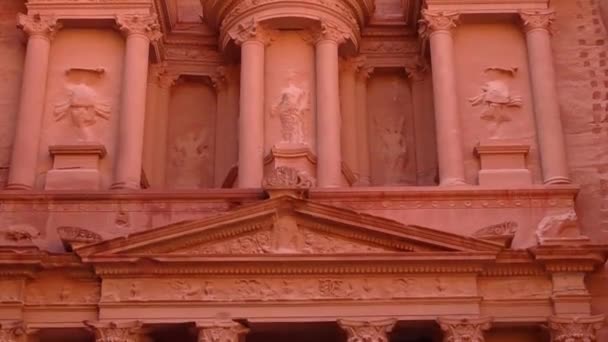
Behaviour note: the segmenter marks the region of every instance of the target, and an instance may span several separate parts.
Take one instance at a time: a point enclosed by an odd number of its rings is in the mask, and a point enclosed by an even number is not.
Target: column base
[[[439,186],[462,186],[467,185],[467,184],[464,179],[444,179],[446,180],[441,180]]]
[[[548,179],[544,181],[544,184],[547,185],[570,184],[573,182],[567,177],[561,176],[557,176]]]
[[[140,190],[141,188],[139,185],[134,182],[121,182],[117,183],[113,183],[110,188],[112,190]]]

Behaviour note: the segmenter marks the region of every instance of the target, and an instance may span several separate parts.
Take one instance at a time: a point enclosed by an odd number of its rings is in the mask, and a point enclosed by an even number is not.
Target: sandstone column
[[[148,59],[150,42],[161,38],[156,16],[146,16],[130,15],[117,17],[116,21],[120,29],[126,36],[126,48],[123,70],[123,77],[118,140],[114,179],[112,189],[136,189],[140,188],[143,151],[145,112],[148,69]]]
[[[95,342],[113,342],[117,341],[134,342],[140,342],[142,333],[141,331],[142,323],[138,321],[124,322],[97,322],[85,321],[84,323],[87,328],[92,331],[95,336]]]
[[[338,47],[347,37],[343,30],[329,23],[322,23],[321,29],[317,34],[315,44],[316,63],[317,119],[317,186],[322,187],[338,187],[342,184],[341,159],[341,130],[339,84],[339,64]]]
[[[389,334],[394,327],[397,321],[394,319],[387,319],[380,321],[362,321],[338,320],[338,325],[347,333],[347,342],[369,341],[382,342],[389,342]]]
[[[440,318],[437,320],[444,335],[443,341],[458,341],[465,340],[473,342],[484,342],[485,340],[483,332],[491,328],[491,318]]]
[[[30,190],[35,186],[39,144],[46,91],[48,63],[50,48],[50,43],[54,35],[60,27],[55,18],[36,15],[29,15],[18,14],[18,26],[29,36],[25,59],[18,115],[12,151],[7,189],[16,190]]]
[[[167,161],[169,114],[170,106],[171,90],[180,75],[170,73],[164,68],[159,70],[154,76],[155,89],[153,101],[148,100],[148,103],[153,103],[152,114],[149,118],[154,122],[150,123],[146,121],[146,137],[145,141],[147,145],[147,151],[144,162],[148,159],[148,163],[149,180],[152,186],[158,188],[163,188],[165,185],[165,178]]]
[[[358,60],[352,58],[341,61],[340,84],[340,103],[342,130],[341,135],[342,156],[346,165],[356,174],[359,175],[359,165],[358,156],[360,152],[357,148],[357,112],[356,89],[356,82],[358,67]]]
[[[217,101],[217,109],[215,125],[216,136],[215,149],[215,160],[214,181],[215,187],[221,187],[226,177],[233,166],[237,163],[238,157],[238,150],[237,139],[232,132],[238,132],[238,116],[239,112],[237,99],[238,97],[238,80],[233,74],[232,68],[228,66],[220,66],[212,79],[216,91]]]
[[[253,22],[247,26],[241,27],[240,31],[231,34],[236,44],[241,46],[241,64],[239,122],[238,171],[238,188],[260,188],[263,176],[264,160],[264,66],[265,45],[268,41],[268,37],[265,31],[259,24]]]
[[[433,80],[433,85],[437,147],[440,181],[441,186],[465,184],[463,152],[458,104],[452,31],[456,26],[459,17],[459,13],[445,12],[435,12],[424,10],[422,23],[420,28],[422,37],[430,41]]]
[[[555,12],[550,11],[520,12],[526,34],[528,50],[529,63],[536,122],[536,128],[540,152],[544,184],[555,184],[570,183],[562,125],[561,120],[551,44],[550,27],[555,18]]]
[[[575,317],[565,316],[558,316],[550,317],[549,322],[549,327],[551,334],[551,342],[572,341],[597,341],[597,331],[601,329],[605,322],[605,315],[598,315],[596,316],[579,316]]]
[[[367,107],[367,86],[368,80],[374,69],[365,65],[365,61],[361,58],[359,60],[359,66],[356,83],[356,122],[357,136],[358,164],[358,170],[359,172],[357,186],[369,186],[371,183],[371,169],[369,140],[370,128]]]
[[[198,342],[214,342],[218,341],[227,342],[239,342],[241,337],[250,330],[235,321],[226,321],[224,322],[197,322],[196,325],[199,331],[198,336]]]

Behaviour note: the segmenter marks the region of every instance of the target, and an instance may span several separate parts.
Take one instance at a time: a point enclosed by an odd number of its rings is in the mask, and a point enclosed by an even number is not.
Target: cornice
[[[521,10],[539,10],[548,9],[550,0],[426,0],[425,3],[426,7],[430,10],[443,11],[457,11],[463,14],[490,13],[517,13]]]
[[[34,13],[44,15],[46,14],[55,16],[58,19],[112,19],[117,15],[149,15],[154,13],[154,7],[153,0],[111,0],[101,1],[79,0],[29,0],[26,6],[29,13]]]

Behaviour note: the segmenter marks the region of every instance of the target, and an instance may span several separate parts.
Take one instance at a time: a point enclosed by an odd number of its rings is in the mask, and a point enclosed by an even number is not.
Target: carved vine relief
[[[68,94],[67,99],[55,105],[54,115],[55,121],[60,121],[68,117],[72,125],[76,130],[76,138],[78,142],[98,142],[98,138],[94,130],[94,127],[98,121],[98,119],[109,120],[111,109],[110,105],[103,101],[99,100],[99,96],[95,90],[89,86],[81,83],[81,84],[72,85],[68,86]]]
[[[200,279],[193,278],[161,280],[154,287],[142,286],[142,281],[126,279],[108,279],[103,282],[101,302],[163,300],[218,301],[232,302],[237,301],[314,300],[340,299],[351,300],[396,299],[434,297],[463,297],[476,295],[475,278],[415,277],[400,277],[344,278],[329,277],[320,279],[309,277],[305,278],[289,277],[255,277],[250,278]]]
[[[469,99],[469,101],[473,107],[480,107],[479,117],[489,123],[489,130],[492,138],[498,138],[501,134],[500,129],[503,123],[512,121],[513,108],[521,108],[523,103],[521,96],[515,95],[511,89],[511,81],[516,75],[518,68],[507,68],[493,67],[485,69],[484,73],[490,78],[481,88],[481,92],[476,96]]]

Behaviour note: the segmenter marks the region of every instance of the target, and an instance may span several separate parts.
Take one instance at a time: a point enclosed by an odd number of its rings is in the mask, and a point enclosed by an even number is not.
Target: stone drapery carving
[[[271,117],[280,117],[282,140],[280,145],[287,145],[286,147],[297,145],[305,145],[305,118],[310,114],[310,96],[307,91],[296,85],[291,80],[288,86],[281,91],[281,97],[279,102],[272,108]]]
[[[142,325],[140,321],[120,323],[112,322],[97,322],[85,321],[84,324],[95,334],[95,342],[139,342],[138,334]]]
[[[438,322],[444,334],[443,342],[484,342],[484,331],[490,329],[492,318],[474,318],[470,319],[466,318],[459,318],[455,319],[447,318],[439,318]]]
[[[30,15],[18,14],[18,22],[17,27],[21,29],[30,36],[41,36],[50,39],[52,39],[62,26],[55,17],[47,16],[42,16],[38,14]]]
[[[25,340],[24,338],[26,335],[26,330],[22,322],[18,321],[12,322],[6,322],[0,321],[0,342],[20,342]]]
[[[90,142],[95,142],[97,139],[93,131],[93,127],[97,122],[97,118],[109,120],[111,109],[109,105],[103,101],[99,101],[97,93],[90,87],[84,84],[77,84],[68,87],[68,100],[55,104],[54,117],[55,121],[59,121],[69,116],[72,124],[78,131],[77,136],[79,141]]]
[[[389,320],[375,321],[362,321],[338,320],[338,323],[341,328],[347,332],[347,342],[388,342],[389,338],[388,334],[392,331],[397,321],[396,319],[387,319]]]
[[[563,317],[555,316],[550,318],[548,324],[551,334],[551,342],[590,342],[597,341],[597,331],[602,328],[605,322],[605,315],[597,315],[599,316],[575,317]]]
[[[249,332],[249,329],[238,323],[233,321],[228,321],[224,322],[197,322],[196,325],[199,330],[198,338],[198,342],[239,342],[240,336]]]
[[[405,118],[402,114],[398,116],[391,116],[384,120],[379,120],[376,116],[375,121],[376,131],[381,143],[382,158],[384,174],[384,183],[385,185],[402,183],[408,161],[408,150],[405,135]]]
[[[457,27],[460,18],[460,14],[457,12],[441,12],[437,11],[423,10],[422,13],[422,19],[420,19],[419,24],[418,32],[421,38],[426,39],[434,32],[441,31],[450,31],[456,27]]]
[[[263,187],[267,189],[286,188],[304,189],[314,187],[316,182],[313,177],[306,172],[291,167],[282,166],[274,168],[267,177],[263,181]]]
[[[520,17],[525,31],[529,31],[537,29],[547,30],[547,31],[551,32],[553,23],[555,22],[556,16],[554,10],[546,10],[544,11],[520,11]]]
[[[126,35],[133,35],[137,34],[146,36],[152,42],[160,40],[162,38],[162,34],[160,30],[160,26],[157,19],[156,14],[147,16],[141,15],[121,15],[116,17],[116,22],[121,32],[122,32]]]

